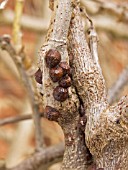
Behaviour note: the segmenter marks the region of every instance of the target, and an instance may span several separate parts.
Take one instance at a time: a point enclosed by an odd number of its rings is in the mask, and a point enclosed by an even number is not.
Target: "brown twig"
[[[62,161],[62,159],[64,151],[64,143],[60,143],[59,145],[53,146],[50,147],[45,149],[41,150],[30,157],[19,164],[15,167],[9,168],[4,169],[7,170],[36,170],[40,167],[43,167],[41,168],[52,165],[54,163],[56,163]]]
[[[27,114],[29,115],[21,115],[7,118],[1,119],[0,120],[0,126],[1,126],[13,123],[17,123],[21,121],[32,119],[32,114]],[[43,113],[39,113],[37,114],[41,117],[43,117]]]
[[[8,40],[3,36],[4,37],[1,37],[0,41],[0,45],[2,49],[7,51],[10,55],[14,62],[19,72],[21,79],[22,79],[22,83],[24,83],[25,87],[26,87],[31,104],[32,108],[34,122],[35,124],[35,128],[36,142],[37,150],[41,150],[39,149],[42,148],[43,144],[43,140],[42,136],[41,127],[40,116],[38,114],[38,109],[36,103],[35,105],[35,100],[34,93],[32,89],[32,85],[25,71],[25,69],[23,65],[22,64],[22,59],[25,58],[25,54],[23,50],[22,50],[17,54],[15,50]]]
[[[32,119],[32,114],[27,114],[29,115],[21,115],[13,117],[6,118],[2,119],[0,119],[0,126],[1,126],[13,123],[18,123],[20,121],[29,120],[27,119]]]
[[[19,63],[20,69],[21,67],[22,74],[21,76],[25,78],[25,86],[26,84],[28,94],[32,109],[33,113],[33,118],[35,126],[35,132],[36,146],[36,150],[38,151],[42,148],[43,144],[43,140],[41,126],[40,115],[38,115],[38,107],[35,103],[35,99],[34,94],[32,87],[32,84],[29,79],[25,71],[25,66],[23,64],[23,59],[27,59],[26,58],[23,48],[22,41],[22,37],[20,21],[21,19],[23,8],[24,0],[16,0],[15,7],[15,16],[13,26],[13,41],[15,50],[17,55],[16,54],[16,59],[19,55],[19,59],[21,56],[21,62]]]

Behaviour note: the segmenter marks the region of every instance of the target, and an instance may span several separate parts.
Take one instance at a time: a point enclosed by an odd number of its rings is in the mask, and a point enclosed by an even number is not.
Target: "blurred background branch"
[[[15,49],[17,52],[20,51],[23,45],[22,44],[22,35],[20,22],[23,10],[24,2],[24,0],[16,0],[15,5],[15,15],[13,23],[13,41]]]
[[[2,0],[4,1],[0,2],[0,10],[4,9],[8,1],[9,0]]]
[[[117,80],[116,81],[109,90],[108,93],[108,100],[110,104],[111,104],[117,100],[118,95],[120,92],[124,87],[124,86],[128,84],[128,66],[125,67],[127,68],[124,68],[122,72],[120,74]]]
[[[88,13],[89,13],[93,16],[94,16],[93,20],[95,24],[95,27],[100,29],[105,30],[110,32],[118,37],[123,37],[128,38],[127,28],[128,18],[128,11],[127,7],[128,3],[121,4],[117,4],[113,2],[106,2],[99,0],[95,1],[91,0],[92,1],[87,1],[81,0],[81,5],[85,7]],[[40,33],[45,33],[48,27],[48,21],[44,19],[44,21],[42,18],[26,15],[24,14],[19,21],[17,20],[16,22],[20,22],[22,27],[25,29],[26,29]],[[14,17],[14,12],[10,10],[5,10],[7,11],[1,11],[0,17],[0,21],[2,24],[9,25],[13,23]],[[19,15],[20,17],[20,13],[22,10],[22,6],[23,2],[21,1],[17,7]],[[115,26],[118,22],[118,27],[115,27]],[[100,13],[104,14],[101,16],[102,15],[99,16]]]
[[[117,17],[119,21],[125,22],[128,23],[128,2],[125,1],[125,2],[121,4],[114,2],[110,1],[96,0],[90,0],[84,1],[86,0],[81,0],[81,4],[86,7],[87,7],[88,12],[89,12],[94,15],[99,14],[101,12],[106,12],[110,15],[113,15]],[[94,8],[90,8],[93,6],[94,6]]]

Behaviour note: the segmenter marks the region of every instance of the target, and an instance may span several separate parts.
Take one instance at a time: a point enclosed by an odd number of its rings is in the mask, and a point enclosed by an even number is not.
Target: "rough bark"
[[[110,107],[107,97],[105,82],[98,60],[97,45],[97,36],[92,23],[90,31],[90,44],[87,43],[81,18],[81,10],[79,6],[79,0],[50,0],[50,7],[53,11],[50,25],[45,42],[40,52],[38,67],[39,66],[38,74],[41,69],[41,74],[36,80],[38,81],[37,85],[38,89],[41,94],[44,111],[42,115],[50,120],[58,122],[64,132],[65,140],[65,150],[61,170],[102,170],[100,169],[109,170],[128,170],[128,161],[127,157],[128,153],[128,97],[126,96],[121,99],[118,103]],[[67,62],[70,66],[72,70],[72,76],[69,72],[72,82],[72,85],[66,89],[69,93],[67,99],[63,101],[57,101],[53,94],[54,89],[58,86],[58,82],[53,82],[49,75],[49,70],[52,68],[48,68],[45,58],[47,53],[51,49],[57,50],[61,55],[61,62]],[[60,162],[64,149],[62,144],[57,147],[53,147],[46,149],[43,151],[39,151],[42,147],[40,138],[39,137],[42,132],[38,131],[37,140],[38,152],[14,168],[6,168],[4,162],[1,162],[0,169],[16,170],[25,169],[38,169],[42,163],[44,169],[49,166],[47,164],[55,162],[59,160]],[[26,75],[17,58],[16,59],[17,54],[6,37],[7,43],[0,38],[0,45],[9,52],[11,56],[15,58],[14,60],[17,64],[19,71],[24,79],[24,83],[28,84]],[[33,106],[33,111],[36,112],[35,105],[30,86],[27,87]],[[14,122],[22,118],[21,116],[17,119],[11,119],[2,122],[4,124],[10,121]],[[119,83],[116,89],[120,88],[123,85]],[[39,125],[37,122],[37,129],[40,129]],[[26,116],[25,118],[31,118],[31,116]],[[40,81],[40,76],[43,78]],[[85,16],[89,19],[87,15]]]
[[[89,159],[89,154],[85,151],[87,150],[84,139],[84,134],[80,128],[79,124],[80,120],[80,112],[79,114],[80,103],[78,95],[77,95],[75,87],[72,84],[72,86],[68,88],[69,94],[69,96],[67,100],[63,102],[59,102],[54,99],[53,95],[53,91],[54,89],[57,85],[57,83],[53,83],[49,76],[49,70],[46,66],[45,59],[46,52],[50,49],[57,49],[61,54],[61,61],[67,61],[69,64],[69,60],[67,48],[67,38],[70,22],[73,6],[73,4],[68,0],[64,1],[59,0],[57,4],[56,0],[54,3],[54,8],[56,4],[56,13],[52,13],[55,18],[51,20],[55,22],[53,23],[52,21],[48,33],[47,40],[46,44],[42,47],[40,54],[39,66],[41,69],[43,73],[42,75],[43,79],[43,83],[41,92],[43,92],[43,103],[44,107],[49,106],[54,108],[58,110],[60,114],[60,116],[57,121],[62,128],[65,136],[65,148],[64,157],[62,165],[62,169],[84,169],[87,167],[87,163],[85,160]]]
[[[84,170],[88,168],[92,160],[90,153],[93,155],[93,163],[95,163],[97,168],[103,168],[106,170],[126,170],[128,166],[127,153],[128,155],[128,113],[127,115],[128,100],[126,96],[118,103],[114,106],[109,106],[107,98],[105,83],[100,66],[93,53],[91,53],[85,38],[84,31],[80,15],[80,10],[78,1],[62,0],[54,1],[54,9],[53,16],[46,41],[40,52],[39,66],[42,72],[42,85],[39,91],[44,94],[42,98],[44,107],[49,106],[55,108],[59,114],[58,118],[56,120],[62,128],[65,136],[65,151],[61,170],[71,169],[78,170],[76,169]],[[74,56],[73,64],[74,72],[72,79],[72,86],[68,88],[69,94],[68,99],[63,102],[56,101],[53,96],[53,91],[57,84],[51,81],[49,74],[49,68],[46,66],[45,59],[46,54],[49,49],[56,49],[61,53],[62,61],[67,61],[69,64],[69,58],[68,53]],[[67,35],[69,41],[68,46],[68,51],[67,50]],[[86,127],[84,120],[87,116],[87,120]],[[49,118],[49,116],[46,112],[45,116]],[[83,129],[85,129],[85,138],[84,136]],[[70,35],[68,37],[68,30]],[[52,113],[50,119],[52,119]],[[70,25],[70,32],[69,30]]]
[[[119,103],[114,106],[109,106],[107,99],[106,89],[103,76],[98,64],[91,55],[86,41],[83,28],[79,14],[79,8],[74,9],[75,16],[71,23],[70,35],[69,37],[71,46],[71,50],[74,56],[74,66],[75,70],[74,75],[74,80],[80,97],[83,101],[86,112],[87,120],[85,131],[85,140],[88,147],[91,153],[96,164],[96,168],[104,168],[105,170],[128,169],[128,161],[127,157],[128,151],[128,125],[127,127],[128,119],[127,111],[128,103],[128,98],[126,97],[122,98]]]

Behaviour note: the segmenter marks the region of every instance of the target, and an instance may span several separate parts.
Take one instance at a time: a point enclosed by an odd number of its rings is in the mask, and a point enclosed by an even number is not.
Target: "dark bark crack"
[[[84,103],[78,92],[77,87],[76,88],[75,83],[73,83],[73,86],[75,89],[76,94],[78,98],[80,104],[79,109],[79,114],[80,118],[79,119],[78,125],[77,129],[78,127],[78,132],[82,139],[83,139],[85,147],[86,147],[86,157],[87,165],[91,165],[93,162],[93,157],[89,150],[90,149],[86,146],[85,137],[85,128],[87,120],[86,115],[86,111],[84,107]]]

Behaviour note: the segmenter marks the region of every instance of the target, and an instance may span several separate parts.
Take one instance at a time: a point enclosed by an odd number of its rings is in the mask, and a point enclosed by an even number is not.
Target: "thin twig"
[[[38,151],[42,149],[44,143],[43,138],[42,130],[41,123],[41,117],[38,113],[38,108],[33,102],[32,106],[33,112],[33,118],[35,126],[35,132],[36,146],[36,151]]]
[[[27,90],[31,104],[32,109],[33,113],[33,118],[35,126],[35,131],[36,145],[36,149],[37,151],[41,149],[43,144],[41,128],[40,116],[38,114],[38,107],[35,103],[34,93],[32,89],[32,85],[28,77],[27,76],[23,66],[23,59],[27,58],[26,57],[25,54],[23,50],[21,50],[23,46],[22,44],[22,40],[21,27],[20,22],[22,14],[23,8],[23,4],[24,0],[16,0],[15,9],[15,15],[13,27],[13,39],[15,47],[17,54],[20,53],[20,55],[18,56],[22,57],[22,62],[20,62],[20,65],[22,73],[22,77],[26,78],[25,79],[25,84],[27,88]]]
[[[26,115],[20,115],[6,118],[0,119],[0,126],[1,126],[13,123],[17,123],[21,121],[32,119],[32,114],[28,114]],[[44,114],[40,112],[37,114],[41,117],[44,117]]]
[[[34,93],[32,89],[32,86],[28,77],[26,73],[23,65],[22,64],[22,58],[25,58],[25,53],[22,51],[20,52],[18,56],[17,55],[17,54],[13,47],[10,43],[6,42],[6,39],[3,37],[1,37],[0,41],[0,45],[2,49],[7,51],[10,55],[16,65],[16,66],[18,70],[23,83],[24,83],[25,87],[26,87],[28,94],[31,104],[32,107],[33,117],[35,125],[36,144],[36,150],[40,150],[41,147],[42,149],[43,143],[43,139],[41,129],[40,115],[39,117],[38,113],[38,109],[36,104],[35,103]]]
[[[22,73],[21,77],[22,76],[25,80],[25,84],[27,89],[28,95],[30,100],[33,113],[33,118],[35,126],[35,130],[36,146],[36,150],[38,151],[42,148],[43,144],[41,126],[40,116],[38,114],[38,108],[36,104],[35,103],[34,93],[32,89],[32,84],[31,84],[29,79],[25,71],[25,69],[23,65],[23,59],[27,58],[26,57],[24,51],[22,49],[23,45],[22,44],[22,40],[21,27],[20,22],[22,14],[23,8],[23,4],[24,0],[16,0],[15,9],[15,15],[13,29],[13,39],[15,47],[16,53],[17,54],[16,57],[17,58],[18,56],[21,57],[21,63],[20,61],[19,65],[21,69],[20,70]]]
[[[13,123],[18,123],[20,121],[31,119],[32,119],[32,114],[28,114],[30,115],[22,115],[11,117],[6,118],[2,119],[0,119],[0,126],[1,126]]]
[[[111,105],[115,100],[116,100],[118,95],[125,85],[128,84],[128,66],[124,69],[123,70],[116,81],[109,90],[108,93],[108,100]]]
[[[16,0],[15,3],[15,15],[13,25],[13,42],[15,46],[15,50],[17,51],[21,50],[22,46],[22,38],[21,27],[20,22],[23,10],[24,0]]]
[[[42,167],[46,166],[45,167],[48,165],[49,166],[53,164],[54,163],[56,163],[62,161],[62,159],[64,151],[64,143],[61,143],[55,146],[52,146],[48,148],[41,150],[30,157],[22,162],[18,165],[15,167],[11,168],[7,168],[4,170],[36,170],[40,167],[44,168]]]

